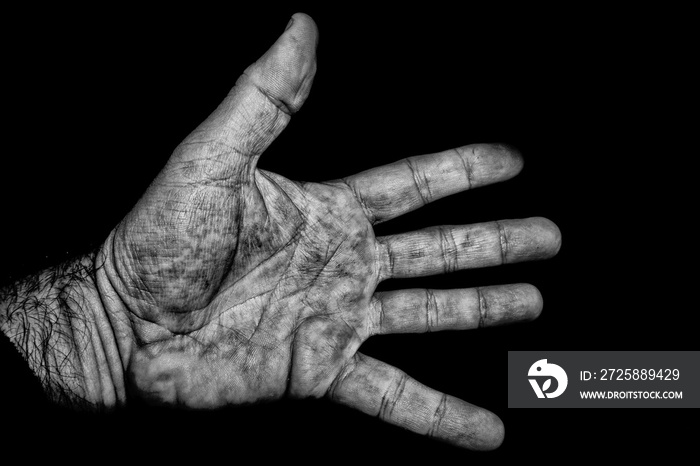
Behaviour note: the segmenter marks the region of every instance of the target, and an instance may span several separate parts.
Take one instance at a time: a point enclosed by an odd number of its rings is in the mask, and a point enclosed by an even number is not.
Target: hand
[[[503,439],[503,423],[490,412],[425,387],[397,369],[356,351],[370,335],[472,328],[535,318],[543,306],[539,292],[532,285],[514,285],[455,290],[407,290],[375,294],[377,284],[386,279],[420,276],[550,257],[559,250],[559,229],[546,219],[511,220],[464,226],[446,226],[375,238],[372,225],[394,218],[452,193],[512,178],[523,167],[520,155],[499,145],[476,145],[404,160],[340,180],[323,183],[299,183],[256,168],[257,160],[307,98],[315,72],[316,27],[310,17],[297,13],[282,36],[263,57],[245,71],[221,106],[182,142],[137,205],[112,232],[97,255],[96,284],[106,320],[97,326],[110,361],[119,360],[119,369],[110,364],[110,377],[87,371],[86,378],[99,378],[103,394],[106,385],[114,384],[115,399],[134,395],[157,402],[204,409],[283,397],[327,397],[403,427],[473,449],[495,449]]]

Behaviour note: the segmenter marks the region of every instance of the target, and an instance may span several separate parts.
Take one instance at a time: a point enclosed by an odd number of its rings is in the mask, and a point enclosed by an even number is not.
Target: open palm
[[[248,68],[221,106],[177,148],[170,160],[130,214],[113,231],[102,249],[103,272],[118,297],[108,305],[133,393],[152,401],[204,409],[282,397],[328,397],[404,427],[474,449],[496,448],[502,440],[503,426],[493,413],[425,387],[397,369],[356,351],[369,336],[386,333],[465,329],[537,317],[541,309],[541,296],[533,286],[524,284],[456,290],[408,290],[374,293],[379,282],[391,278],[412,277],[549,257],[559,250],[559,229],[547,219],[510,220],[465,226],[443,226],[393,236],[375,237],[373,226],[455,192],[511,178],[523,167],[519,154],[501,145],[475,145],[404,160],[340,180],[323,183],[299,183],[256,168],[257,159],[282,130],[307,97],[315,71],[316,26],[308,16],[297,13],[283,35],[263,57]]]

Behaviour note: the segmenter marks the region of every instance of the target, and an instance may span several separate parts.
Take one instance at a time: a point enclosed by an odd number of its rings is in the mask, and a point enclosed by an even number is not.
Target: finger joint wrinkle
[[[370,334],[377,333],[381,333],[384,326],[385,318],[385,309],[383,300],[380,298],[375,298],[374,301],[375,305],[375,309],[376,321],[373,325],[373,328]]]
[[[414,184],[417,191],[421,199],[423,205],[430,203],[433,197],[428,180],[425,174],[425,172],[421,172],[414,164],[414,163],[410,158],[405,159],[406,164],[411,172]]]
[[[401,373],[398,381],[393,391],[391,390],[391,386],[389,387],[382,397],[379,410],[378,415],[382,420],[390,419],[397,404],[403,393],[408,377],[405,373]]]
[[[360,192],[356,187],[354,183],[346,178],[341,178],[340,181],[349,188],[358,202],[363,211],[365,215],[370,221],[370,223],[375,224],[377,221],[376,216],[372,210],[368,207],[366,202]]]
[[[328,391],[328,395],[331,399],[335,400],[338,387],[342,385],[344,382],[356,368],[357,364],[356,358],[351,358],[343,367],[338,373],[330,385]]]
[[[462,164],[467,178],[467,189],[471,189],[473,182],[473,169],[471,161],[468,156],[465,155],[465,151],[458,149],[454,149]],[[476,156],[475,155],[475,148],[472,148],[472,155]]]
[[[436,328],[439,322],[438,310],[436,298],[433,290],[426,288],[425,291],[426,295],[425,300],[426,322],[426,332],[430,332],[432,329]]]
[[[479,318],[478,327],[480,328],[485,327],[488,316],[488,304],[481,290],[481,286],[476,288],[478,305]]]
[[[378,240],[376,244],[380,247],[378,255],[384,259],[379,261],[379,271],[380,279],[389,278],[393,277],[395,274],[395,256],[391,246],[391,238],[386,238],[382,240]],[[386,272],[381,270],[387,267],[389,268]]]
[[[258,84],[254,83],[255,88],[271,103],[279,110],[285,114],[291,117],[296,110],[292,106],[285,102],[281,99],[274,97],[270,92],[266,90]]]
[[[438,227],[439,239],[439,243],[443,260],[443,269],[444,273],[449,273],[455,270],[457,266],[456,245],[451,229],[444,227]]]
[[[447,394],[443,393],[441,397],[440,401],[433,415],[429,430],[427,434],[430,438],[439,435],[440,430],[440,426],[442,422],[445,417],[447,409]]]
[[[501,255],[501,264],[506,264],[507,262],[508,249],[509,247],[508,243],[507,236],[504,226],[500,222],[496,221],[495,223],[498,231]]]

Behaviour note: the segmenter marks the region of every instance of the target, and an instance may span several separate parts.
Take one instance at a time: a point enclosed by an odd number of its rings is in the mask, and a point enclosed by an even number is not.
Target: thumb
[[[210,164],[203,170],[208,175],[221,179],[236,173],[241,166],[254,167],[257,159],[286,126],[294,113],[298,111],[308,96],[316,69],[316,49],[318,34],[314,21],[307,14],[295,13],[284,32],[263,56],[245,70],[225,99],[207,119],[183,141],[173,155],[177,162],[184,162],[188,165],[196,161]]]
[[[290,20],[284,32],[271,48],[257,61],[246,69],[237,84],[235,90],[240,86],[244,89],[247,85],[255,88],[283,113],[291,115],[300,109],[309,93],[316,69],[316,57],[315,53],[318,37],[316,25],[308,15],[301,13],[296,13]]]

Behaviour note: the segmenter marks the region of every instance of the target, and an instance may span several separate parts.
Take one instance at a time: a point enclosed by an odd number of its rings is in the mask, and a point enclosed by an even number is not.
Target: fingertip
[[[279,108],[289,114],[296,113],[301,107],[308,96],[316,70],[316,49],[318,38],[318,31],[315,23],[311,17],[303,13],[297,13],[292,16],[283,33],[266,53],[257,61],[248,68],[244,74],[248,78]]]
[[[542,296],[537,288],[531,284],[523,283],[499,285],[480,288],[480,296],[488,302],[485,306],[488,310],[482,323],[487,326],[502,325],[531,321],[537,318],[540,314],[542,310]]]
[[[309,15],[302,12],[296,12],[291,18],[284,32],[291,31],[290,33],[295,39],[305,41],[311,44],[315,47],[318,41],[318,28],[314,20]]]
[[[537,319],[541,314],[543,307],[543,298],[541,293],[538,288],[531,284],[521,284],[520,286],[523,292],[524,298],[524,306],[526,310],[524,313],[524,320],[531,321]]]
[[[496,414],[489,412],[491,416],[490,428],[486,430],[486,435],[484,435],[484,444],[487,450],[493,450],[501,446],[505,437],[505,427],[503,421]]]
[[[532,294],[533,298],[532,311],[532,320],[537,319],[541,315],[543,308],[543,297],[541,293],[538,288],[530,284],[526,284]]]
[[[311,16],[303,12],[297,12],[292,15],[290,21],[290,25],[297,25],[302,26],[306,28],[310,28],[317,32],[317,27],[315,22]]]
[[[509,248],[508,255],[509,261],[516,262],[528,260],[547,259],[556,255],[561,246],[561,233],[556,224],[550,220],[542,217],[533,217],[517,221],[516,222],[519,226],[512,229],[507,239]]]
[[[557,254],[561,248],[562,240],[562,236],[561,231],[557,225],[552,221],[543,217],[537,217],[533,218],[537,225],[539,230],[539,235],[549,258]]]
[[[505,435],[505,427],[503,421],[494,413],[484,409],[481,416],[479,432],[468,446],[468,448],[478,451],[491,451],[497,449],[503,443]]]
[[[505,428],[501,419],[494,413],[486,409],[456,398],[448,397],[452,402],[450,413],[441,423],[441,432],[437,437],[466,449],[480,451],[489,451],[497,448],[502,444],[505,434]]]
[[[514,147],[506,144],[496,143],[490,144],[478,144],[470,147],[472,151],[471,164],[471,175],[472,183],[471,187],[481,186],[501,181],[505,181],[519,174],[524,166],[523,158],[520,152]]]
[[[518,175],[522,170],[524,166],[524,159],[521,152],[516,147],[506,143],[494,143],[496,144],[491,144],[492,150],[500,155],[504,159],[508,173],[512,176]]]

